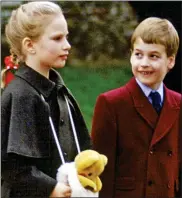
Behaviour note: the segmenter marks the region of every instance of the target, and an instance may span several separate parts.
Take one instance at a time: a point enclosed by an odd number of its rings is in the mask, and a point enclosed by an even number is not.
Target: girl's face
[[[71,47],[67,39],[68,31],[67,23],[63,15],[61,14],[56,16],[55,16],[52,21],[48,24],[44,30],[43,34],[41,36],[38,41],[34,42],[35,56],[36,65],[37,64],[41,67],[46,68],[44,67],[52,68],[50,67],[60,68],[64,67],[65,64]]]
[[[132,71],[134,75],[139,81],[152,89],[157,89],[162,81],[169,70],[173,68],[175,61],[175,56],[167,57],[166,51],[164,46],[160,44],[152,44],[144,43],[142,39],[138,38],[135,42],[130,60],[132,67]]]

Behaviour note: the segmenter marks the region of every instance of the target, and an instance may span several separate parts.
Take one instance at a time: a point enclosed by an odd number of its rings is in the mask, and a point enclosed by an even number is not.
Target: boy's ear
[[[168,68],[169,70],[173,68],[175,64],[175,56],[173,55],[169,57],[168,58]]]
[[[133,50],[130,48],[130,57],[132,54]]]
[[[22,41],[22,47],[23,51],[27,53],[27,52],[31,54],[35,54],[35,50],[33,46],[33,42],[29,37],[25,37]]]

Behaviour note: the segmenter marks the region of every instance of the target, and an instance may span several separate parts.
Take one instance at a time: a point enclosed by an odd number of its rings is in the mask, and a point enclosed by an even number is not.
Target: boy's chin
[[[160,84],[154,83],[141,82],[144,84],[144,85],[154,90],[158,89],[159,85]]]

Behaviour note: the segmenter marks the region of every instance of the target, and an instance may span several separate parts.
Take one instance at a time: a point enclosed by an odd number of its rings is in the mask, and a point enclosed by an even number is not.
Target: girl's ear
[[[173,54],[172,56],[168,57],[168,69],[170,70],[174,67],[175,63],[175,56]]]
[[[25,37],[22,41],[22,48],[24,53],[25,51],[25,54],[29,53],[30,54],[35,54],[35,50],[33,46],[33,42],[29,37]]]

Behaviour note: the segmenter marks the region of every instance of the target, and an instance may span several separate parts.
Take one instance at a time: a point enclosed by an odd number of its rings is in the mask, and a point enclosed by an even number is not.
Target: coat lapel
[[[152,129],[155,129],[158,119],[158,115],[157,113],[150,102],[149,102],[147,97],[146,97],[141,89],[138,85],[135,79],[136,78],[132,78],[126,86],[126,87],[129,91],[133,99],[134,105],[137,111],[141,116],[149,125]]]
[[[169,90],[165,87],[164,86],[165,93],[165,97],[163,106],[158,122],[155,130],[153,136],[151,143],[151,146],[155,144],[163,138],[169,131],[173,124],[176,120],[179,114],[180,107],[176,100],[175,99],[171,93],[170,95],[170,90]]]

